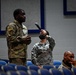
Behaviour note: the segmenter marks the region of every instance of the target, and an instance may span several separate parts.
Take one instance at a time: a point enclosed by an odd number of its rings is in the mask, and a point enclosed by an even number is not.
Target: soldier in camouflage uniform
[[[63,68],[65,68],[73,72],[73,67],[76,67],[76,60],[74,59],[75,57],[74,53],[71,51],[65,51],[64,54],[63,58],[62,63],[58,68],[58,71],[59,69],[62,73],[63,72]]]
[[[53,65],[53,61],[52,52],[55,45],[55,40],[51,37],[49,35],[47,31],[42,29],[41,29],[39,37],[40,38],[40,42],[36,43],[33,47],[31,53],[31,57],[33,64],[34,64],[40,67],[40,66],[45,65]]]
[[[13,63],[19,65],[26,65],[26,60],[27,56],[26,52],[27,54],[27,47],[31,42],[31,37],[29,36],[28,35],[27,27],[21,23],[25,22],[26,18],[25,13],[23,9],[16,9],[13,14],[15,20],[11,23],[10,22],[8,26],[7,24],[6,31],[7,44],[8,48],[8,56],[10,63]]]

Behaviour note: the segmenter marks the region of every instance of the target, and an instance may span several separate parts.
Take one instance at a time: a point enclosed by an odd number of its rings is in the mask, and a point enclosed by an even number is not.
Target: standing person
[[[74,53],[70,51],[66,51],[65,53],[64,51],[64,56],[63,57],[62,64],[58,67],[60,68],[58,68],[61,72],[63,68],[65,68],[72,71],[74,66],[75,68],[76,66],[76,60],[74,60]]]
[[[31,42],[31,37],[29,36],[28,35],[27,27],[21,23],[25,22],[26,18],[26,15],[24,10],[22,9],[17,9],[13,12],[14,20],[14,21],[8,24],[10,25],[7,25],[6,30],[7,45],[8,47],[8,54],[9,62],[12,63],[19,65],[26,65],[27,51],[27,47]]]
[[[51,37],[49,36],[49,32],[43,29],[41,29],[39,37],[40,39],[40,41],[33,46],[31,53],[31,57],[33,64],[34,64],[40,67],[40,69],[42,65],[53,65],[53,61],[52,52],[55,45],[55,40]]]

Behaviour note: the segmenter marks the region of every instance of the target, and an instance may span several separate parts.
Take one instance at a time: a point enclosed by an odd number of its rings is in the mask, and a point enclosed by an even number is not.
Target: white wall
[[[65,17],[63,14],[63,0],[45,0],[45,11],[46,9],[45,13],[47,13],[45,15],[46,19],[45,17],[46,25],[46,30],[47,28],[50,33],[52,37],[53,36],[56,41],[56,45],[53,52],[54,59],[60,59],[61,60],[63,56],[64,51],[70,50],[74,52],[76,56],[76,32],[75,34],[76,30],[76,16],[71,16]]]
[[[70,50],[74,52],[74,53],[76,57],[76,39],[75,41],[76,37],[76,32],[75,34],[76,30],[76,24],[75,26],[76,22],[76,16],[69,16],[65,17],[63,14],[63,0],[45,0],[45,20],[46,30],[47,30],[49,31],[51,36],[55,39],[56,43],[56,45],[53,52],[53,58],[58,60],[62,60],[63,56],[63,53],[68,50]],[[0,51],[0,58],[4,58],[8,59],[8,57],[7,52],[8,54],[7,48],[5,36],[1,36],[0,39],[0,48],[1,46]],[[36,34],[30,36],[32,36],[32,42],[28,47],[27,54],[28,52],[28,59],[32,58],[31,57],[31,49],[34,44],[39,41],[38,35],[34,35]]]

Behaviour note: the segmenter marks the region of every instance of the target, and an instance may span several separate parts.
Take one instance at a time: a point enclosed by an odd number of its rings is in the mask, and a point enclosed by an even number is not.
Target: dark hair
[[[49,33],[46,29],[47,34],[45,35],[49,35]]]
[[[21,11],[25,11],[22,9],[16,9],[13,13],[14,18],[16,19],[16,17]]]

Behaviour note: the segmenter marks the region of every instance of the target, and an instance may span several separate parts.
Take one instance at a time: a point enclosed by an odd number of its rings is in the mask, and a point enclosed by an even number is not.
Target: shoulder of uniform
[[[15,23],[12,22],[10,23],[6,26],[6,29],[10,29],[10,30],[14,28],[16,28]]]
[[[10,23],[8,24],[12,26],[16,25],[14,22],[12,22]]]
[[[34,47],[38,46],[39,42],[35,43],[33,47]]]
[[[8,24],[7,27],[11,26],[14,27],[15,25],[16,24],[12,22]]]

